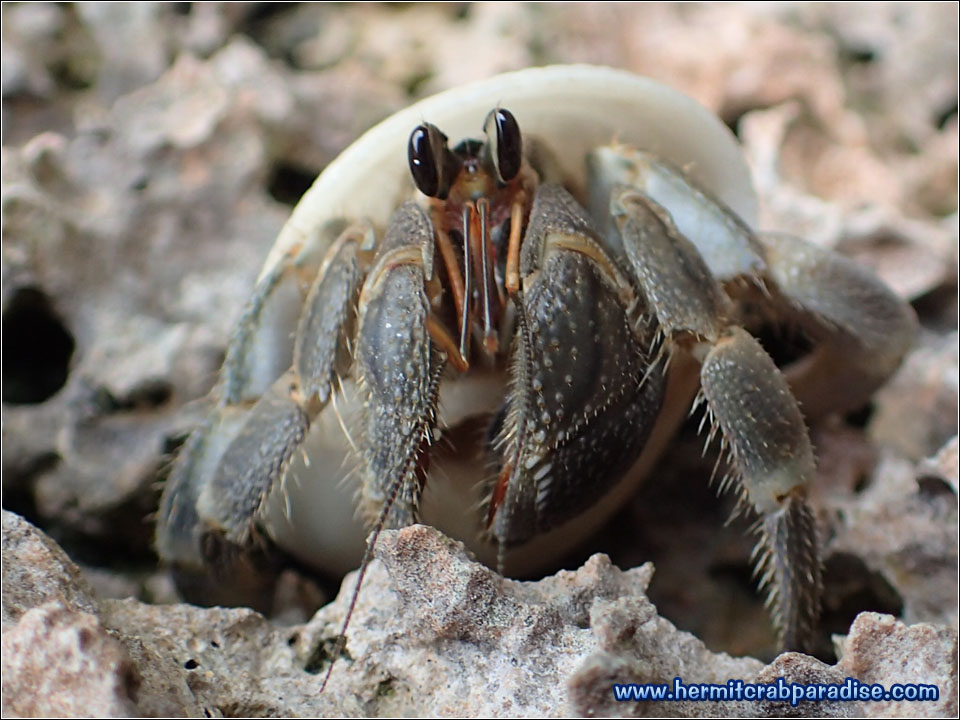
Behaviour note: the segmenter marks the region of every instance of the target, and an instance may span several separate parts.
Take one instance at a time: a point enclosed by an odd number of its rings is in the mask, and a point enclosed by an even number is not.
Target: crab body
[[[820,569],[815,524],[805,491],[814,471],[812,450],[796,398],[819,413],[857,404],[895,368],[913,336],[911,311],[876,279],[844,259],[794,238],[757,235],[751,228],[756,207],[746,168],[731,134],[713,116],[677,92],[617,70],[576,66],[521,71],[430,98],[390,118],[363,136],[326,169],[298,206],[278,240],[230,345],[210,418],[185,443],[165,491],[157,534],[160,554],[183,571],[233,578],[258,576],[275,546],[317,566],[340,545],[363,547],[347,504],[356,491],[362,519],[375,528],[426,521],[467,542],[484,561],[512,571],[526,569],[575,544],[613,512],[649,471],[692,404],[704,406],[711,437],[719,435],[729,464],[727,480],[758,519],[759,561],[784,647],[807,647],[819,609]],[[814,353],[781,372],[745,328],[756,316],[799,325],[817,342]],[[353,469],[354,488],[337,483]],[[447,136],[469,138],[451,149]],[[482,125],[486,140],[471,140]]]

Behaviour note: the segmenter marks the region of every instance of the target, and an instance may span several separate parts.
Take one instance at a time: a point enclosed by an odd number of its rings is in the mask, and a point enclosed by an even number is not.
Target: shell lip
[[[591,147],[615,141],[633,144],[657,154],[688,171],[753,227],[758,204],[748,168],[735,136],[712,112],[682,93],[655,80],[611,67],[578,64],[538,67],[509,72],[438,93],[398,111],[365,132],[325,168],[295,208],[276,241],[264,267],[264,272],[275,264],[282,254],[334,218],[365,219],[382,228],[395,207],[410,196],[414,187],[407,167],[405,147],[412,128],[428,120],[453,139],[477,136],[491,108],[505,106],[516,116],[524,135],[537,137],[551,146],[567,176],[583,176],[583,158]]]

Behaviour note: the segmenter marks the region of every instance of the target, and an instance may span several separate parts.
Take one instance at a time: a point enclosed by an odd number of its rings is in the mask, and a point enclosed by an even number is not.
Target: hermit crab
[[[738,492],[741,510],[757,516],[757,563],[784,649],[808,648],[820,605],[821,574],[815,517],[805,494],[816,466],[804,418],[857,406],[894,370],[913,339],[915,320],[909,308],[872,275],[850,261],[797,238],[755,232],[756,203],[740,148],[724,124],[687,97],[647,79],[603,67],[563,66],[518,71],[431,97],[391,117],[362,136],[320,175],[280,234],[229,345],[209,418],[184,443],[166,486],[158,518],[157,550],[176,569],[186,593],[206,577],[238,601],[275,567],[279,553],[311,566],[341,570],[357,561],[363,536],[352,507],[370,529],[427,522],[466,542],[479,558],[507,573],[528,570],[578,543],[633,493],[691,409],[703,413],[703,428],[722,443],[726,485]],[[764,322],[798,327],[812,340],[812,351],[780,369],[750,332]]]

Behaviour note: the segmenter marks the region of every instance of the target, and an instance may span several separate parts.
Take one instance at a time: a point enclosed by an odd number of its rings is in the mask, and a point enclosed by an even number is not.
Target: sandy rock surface
[[[786,653],[770,664],[709,651],[702,642],[660,617],[644,593],[654,571],[649,564],[623,573],[603,555],[594,555],[578,570],[527,583],[506,580],[468,558],[463,548],[425,525],[385,532],[356,609],[346,652],[338,660],[325,693],[317,693],[352,593],[351,574],[339,598],[304,625],[279,627],[252,610],[145,604],[133,599],[98,601],[92,613],[53,600],[40,604],[45,582],[84,591],[76,567],[41,549],[50,540],[12,513],[4,513],[5,526],[36,559],[36,574],[19,579],[27,593],[4,598],[4,617],[19,618],[4,628],[3,709],[13,715],[192,716],[377,715],[504,716],[635,715],[776,717],[796,712],[809,716],[950,716],[957,708],[956,631],[923,623],[909,627],[889,615],[862,613],[841,645],[841,661],[834,667],[802,654]],[[710,702],[615,702],[610,691],[614,682],[661,683],[676,677],[690,683],[726,684],[732,678],[754,683],[844,683],[849,676],[867,683],[940,682],[941,698],[937,703],[802,703],[726,701]]]
[[[950,4],[818,5],[515,4],[283,5],[5,4],[2,10],[2,247],[3,707],[5,715],[538,715],[587,714],[956,716],[958,415],[957,14]],[[689,427],[635,500],[588,546],[559,563],[570,570],[531,584],[502,580],[423,527],[383,536],[327,693],[316,695],[354,584],[350,575],[336,601],[314,614],[340,583],[289,567],[280,578],[271,618],[246,609],[204,609],[180,604],[173,580],[152,551],[153,515],[172,455],[204,414],[228,338],[278,230],[316,174],[365,129],[422,96],[501,71],[567,61],[606,64],[648,75],[688,93],[720,116],[742,141],[760,198],[762,228],[797,233],[873,268],[916,311],[922,327],[914,349],[867,409],[811,427],[819,471],[811,493],[825,545],[826,587],[822,661],[792,654],[775,658],[769,622],[750,577],[748,524],[725,525],[732,503],[707,485],[714,458],[698,459],[702,442]],[[799,681],[928,682],[940,687],[940,701],[800,704],[616,703],[612,682],[669,682],[676,674],[689,682],[789,678]]]

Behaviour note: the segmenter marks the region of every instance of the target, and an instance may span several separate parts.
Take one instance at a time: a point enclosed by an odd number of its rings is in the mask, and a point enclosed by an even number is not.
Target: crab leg
[[[206,527],[197,512],[197,499],[227,447],[240,430],[247,411],[290,365],[292,358],[290,343],[282,340],[293,332],[304,292],[298,270],[298,257],[310,254],[299,246],[287,254],[258,284],[249,304],[241,316],[230,342],[218,385],[215,389],[219,406],[213,417],[191,434],[175,462],[165,488],[158,514],[157,548],[162,556],[179,565],[202,571],[202,537]],[[192,481],[199,476],[202,482]]]
[[[729,481],[736,482],[742,498],[759,514],[760,548],[758,564],[784,649],[809,649],[819,613],[821,572],[813,514],[805,500],[805,490],[814,475],[814,461],[805,424],[788,385],[770,357],[750,335],[728,321],[728,310],[724,295],[695,246],[678,231],[665,210],[633,188],[614,187],[610,203],[614,222],[634,277],[672,347],[682,347],[701,360],[702,397],[714,422],[719,426],[732,468]]]
[[[756,340],[740,327],[730,327],[708,353],[701,369],[702,391],[710,413],[720,428],[732,462],[733,480],[739,481],[743,500],[748,501],[760,515],[757,569],[763,587],[767,590],[783,649],[810,650],[819,610],[821,583],[821,572],[814,515],[805,500],[805,487],[813,478],[814,460],[806,428],[798,407],[783,376]]]
[[[272,488],[283,490],[283,479],[290,461],[306,436],[310,424],[329,399],[337,373],[347,371],[348,356],[339,351],[349,333],[361,275],[358,253],[372,242],[372,229],[365,225],[350,227],[332,245],[320,263],[314,245],[286,258],[277,269],[262,280],[232,339],[219,388],[221,403],[207,423],[192,434],[174,465],[159,509],[157,541],[159,551],[186,573],[201,573],[204,565],[235,580],[245,564],[255,562],[256,550],[257,526]],[[302,275],[316,275],[297,323],[294,309],[299,313],[304,299]],[[297,339],[291,358],[289,338],[297,327]],[[270,350],[274,345],[288,348],[285,354]]]
[[[361,500],[363,513],[371,521],[377,518],[388,501],[393,507],[385,518],[387,527],[402,527],[415,522],[436,420],[437,391],[445,362],[430,337],[430,305],[425,288],[429,275],[423,259],[434,248],[434,230],[426,214],[413,202],[401,206],[394,215],[379,249],[375,267],[366,280],[360,299],[356,355],[361,386],[367,397],[360,443],[364,472]],[[448,343],[451,352],[458,352],[451,336]],[[381,261],[391,257],[396,259],[388,264]]]
[[[761,246],[747,225],[721,201],[705,189],[692,183],[686,174],[651,153],[620,145],[599,147],[590,153],[587,160],[590,192],[590,208],[594,217],[608,219],[611,194],[616,185],[625,185],[637,190],[660,206],[669,210],[670,216],[682,235],[695,246],[713,277],[722,283],[738,277],[759,277],[766,267]]]
[[[255,400],[262,395],[277,378],[289,368],[292,360],[290,338],[295,329],[304,295],[310,283],[304,277],[317,271],[317,259],[313,256],[312,247],[300,247],[286,256],[259,281],[248,305],[241,316],[229,343],[218,388],[221,405],[238,405]]]
[[[361,488],[361,509],[373,530],[369,538],[353,595],[320,691],[325,688],[346,641],[346,633],[373,550],[382,528],[407,526],[418,520],[419,500],[426,478],[436,419],[439,384],[445,362],[442,355],[460,356],[453,337],[432,317],[426,287],[432,279],[434,228],[422,208],[409,201],[395,211],[360,295],[356,356],[360,384],[367,396],[362,419],[363,431],[360,442],[364,476]],[[431,338],[440,336],[443,349],[438,352]]]
[[[847,411],[862,405],[876,388],[893,373],[912,344],[917,330],[916,318],[910,307],[904,303],[880,280],[848,259],[791,236],[782,234],[765,234],[758,237],[766,250],[770,274],[776,289],[793,310],[803,328],[818,344],[812,355],[787,368],[786,373],[794,393],[808,418],[834,411]]]
[[[338,349],[347,346],[354,307],[362,275],[358,253],[372,231],[364,225],[346,230],[331,247],[307,296],[297,327],[292,369],[269,388],[252,408],[237,436],[226,450],[209,482],[200,495],[198,508],[203,516],[223,530],[227,539],[240,545],[247,545],[253,522],[257,517],[267,494],[274,487],[282,487],[281,480],[294,453],[301,445],[312,420],[329,401],[337,374],[349,370],[349,355]]]
[[[361,254],[370,252],[375,242],[373,228],[366,224],[358,224],[345,231],[332,245],[308,294],[298,323],[294,345],[293,366],[298,382],[301,402],[311,408],[311,415],[315,416],[327,403],[335,386],[336,375],[346,375],[351,363],[349,348],[354,328],[355,316],[354,309],[364,270]]]
[[[618,185],[630,186],[666,210],[682,236],[694,244],[712,276],[722,283],[746,279],[765,291],[764,304],[780,301],[782,307],[816,344],[812,355],[784,370],[792,390],[808,419],[856,408],[895,370],[916,335],[916,320],[910,308],[899,300],[879,279],[846,258],[786,234],[756,234],[721,201],[691,181],[687,175],[652,154],[624,146],[606,146],[592,152],[588,158],[593,216],[606,219],[612,190]],[[617,251],[623,252],[615,232],[611,241]]]

